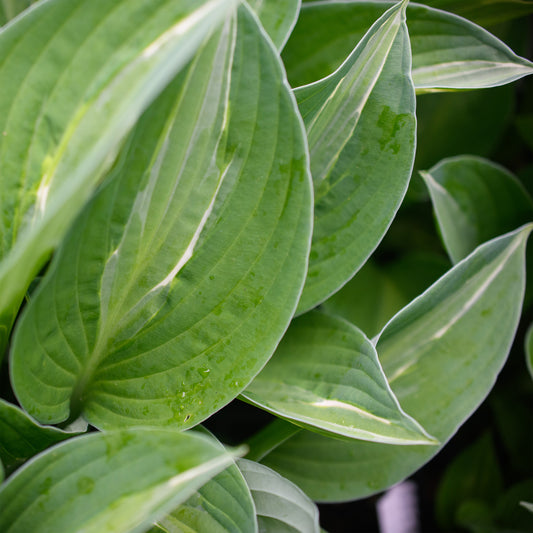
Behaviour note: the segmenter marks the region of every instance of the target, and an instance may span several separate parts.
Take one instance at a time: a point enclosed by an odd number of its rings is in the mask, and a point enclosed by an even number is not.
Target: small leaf
[[[301,0],[248,0],[248,3],[257,14],[264,28],[271,38],[278,50],[282,50],[294,27],[298,18],[301,4]]]
[[[19,470],[0,487],[0,530],[6,533],[42,533],[52,531],[83,531],[87,533],[145,532],[151,522],[185,499],[204,483],[231,463],[232,456],[211,440],[199,434],[160,429],[134,428],[136,429],[98,433],[74,438],[39,455]]]
[[[0,457],[8,474],[15,469],[26,460],[47,448],[66,439],[73,437],[77,433],[63,431],[57,428],[40,426],[18,407],[0,399]]]
[[[259,528],[259,533],[319,533],[318,510],[314,503],[295,485],[267,467],[245,459],[240,459],[237,463],[250,489],[255,503]]]
[[[519,181],[502,167],[485,159],[471,156],[460,156],[443,160],[426,172],[421,172],[430,193],[442,238],[451,260],[456,263],[465,257],[483,242],[509,231],[525,223],[533,220],[533,202]]]
[[[47,260],[113,160],[125,136],[143,111],[185,64],[208,35],[224,20],[234,7],[236,0],[163,0],[155,8],[153,0],[49,0],[38,4],[0,32],[0,174],[3,180],[0,195],[0,295],[0,355],[4,350],[11,326],[29,284]]]
[[[410,75],[410,49],[405,20],[405,1],[394,6],[376,22],[343,64],[332,76],[294,91],[307,129],[315,194],[315,220],[308,275],[297,313],[308,310],[324,300],[349,280],[362,265],[376,247],[390,224],[403,197],[410,177],[414,155],[415,127],[415,97]]]
[[[196,491],[190,498],[157,522],[157,526],[153,531],[162,531],[169,533],[197,532],[220,533],[257,533],[257,523],[255,509],[251,493],[241,472],[235,463],[231,465],[211,479]],[[219,443],[219,448],[223,451],[223,446]]]
[[[485,243],[394,317],[384,329],[377,343],[377,352],[392,388],[403,408],[444,444],[487,396],[507,357],[519,319],[525,284],[524,261],[525,244],[532,227],[527,227]],[[434,447],[412,446],[395,446],[359,441],[347,442],[329,438],[306,431],[300,431],[271,452],[261,461],[296,483],[314,499],[321,501],[336,501],[357,499],[382,490],[412,474],[439,451]]]
[[[526,361],[527,367],[532,378],[533,378],[533,324],[531,324],[526,334],[525,341],[525,347]]]
[[[483,28],[459,16],[411,2],[407,9],[407,23],[412,47],[413,65],[412,78],[418,92],[457,89],[472,89],[502,85],[516,80],[533,72],[533,63],[518,56],[506,45]],[[355,1],[342,2],[320,2],[304,4],[297,24],[283,54],[290,82],[295,86],[310,82],[328,75],[340,65],[354,43],[358,42],[374,20],[393,4],[391,1]]]
[[[359,329],[344,320],[318,312],[311,312],[293,321],[273,357],[262,371],[253,381],[242,395],[250,402],[273,413],[305,427],[349,438],[394,444],[433,444],[434,442],[414,420],[404,413],[389,387],[373,345]]]
[[[107,183],[88,205],[65,240],[38,290],[18,323],[12,344],[11,375],[16,395],[26,410],[40,422],[57,423],[83,415],[93,426],[108,429],[145,423],[185,428],[198,424],[237,396],[270,358],[294,313],[305,277],[311,229],[312,195],[304,133],[279,57],[257,24],[255,17],[243,3],[236,14],[202,47],[189,66],[153,104],[130,137]]]

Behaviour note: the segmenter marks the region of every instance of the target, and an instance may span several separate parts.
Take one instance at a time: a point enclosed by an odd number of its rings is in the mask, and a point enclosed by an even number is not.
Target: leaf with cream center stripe
[[[80,413],[92,424],[100,428],[143,424],[193,427],[239,394],[268,360],[292,317],[304,280],[310,241],[312,198],[303,128],[277,55],[246,4],[202,48],[190,64],[147,111],[125,145],[107,182],[80,216],[58,252],[40,288],[25,311],[16,330],[11,355],[12,384],[20,403],[40,422],[57,423],[77,418]]]
[[[404,409],[442,443],[440,447],[422,446],[394,446],[378,443],[358,441],[346,442],[302,430],[286,440],[262,459],[264,463],[300,486],[312,498],[319,501],[337,501],[358,499],[383,490],[412,474],[433,457],[480,404],[491,390],[498,374],[506,360],[519,321],[525,283],[524,258],[526,241],[533,226],[529,225],[490,241],[479,247],[395,316],[383,329],[376,346],[379,357],[392,389]]]
[[[79,436],[43,452],[21,468],[0,487],[0,530],[4,533],[41,533],[74,531],[88,533],[141,533],[170,509],[186,499],[207,481],[233,462],[234,454],[223,449],[216,441],[203,435],[159,428],[138,428]]]
[[[234,10],[236,0],[162,0],[156,3],[151,0],[49,0],[38,3],[0,31],[0,174],[2,181],[0,198],[0,355],[4,351],[12,324],[29,284],[46,262],[114,159],[122,142],[143,111],[186,64],[200,45]]]
[[[315,220],[308,276],[297,312],[302,313],[323,301],[347,282],[364,263],[380,241],[391,222],[405,193],[411,173],[415,148],[415,96],[410,74],[411,62],[409,40],[405,23],[405,0],[392,7],[376,22],[339,69],[332,75],[313,84],[296,89],[295,94],[307,129],[315,194]]]
[[[304,427],[335,436],[394,444],[435,444],[417,422],[403,412],[388,384],[378,359],[375,347],[358,328],[340,318],[315,311],[294,320],[271,360],[243,394],[246,399],[258,406]]]
[[[502,85],[533,73],[533,63],[517,55],[503,42],[483,28],[457,15],[411,2],[407,8],[407,23],[412,47],[413,67],[412,76],[417,92],[433,92],[437,90],[473,89]],[[295,86],[306,84],[330,74],[341,64],[353,45],[360,40],[376,18],[394,3],[392,1],[353,1],[312,2],[304,4],[297,24],[283,52],[283,56],[290,82]]]

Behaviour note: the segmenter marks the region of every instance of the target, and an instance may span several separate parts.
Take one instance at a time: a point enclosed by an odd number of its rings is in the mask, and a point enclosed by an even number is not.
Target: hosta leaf
[[[245,459],[240,459],[237,463],[251,491],[255,504],[260,533],[316,533],[320,531],[318,521],[318,510],[314,503],[295,485],[267,467]]]
[[[76,433],[63,431],[57,428],[40,426],[19,408],[0,399],[0,457],[8,473],[12,471],[29,458],[51,446],[66,439],[73,437]]]
[[[50,0],[41,2],[0,32],[0,174],[3,178],[0,193],[0,259],[0,354],[3,350],[15,314],[28,286],[87,199],[104,171],[111,163],[124,137],[142,112],[185,64],[210,32],[223,21],[235,4],[235,0],[161,0],[155,8],[152,0]]]
[[[403,408],[444,444],[487,396],[506,358],[518,323],[524,290],[524,249],[531,227],[527,226],[480,246],[473,254],[457,265],[418,298],[394,317],[384,329],[377,343],[377,351],[392,388]],[[301,430],[267,455],[263,462],[297,484],[315,500],[332,501],[357,499],[382,490],[408,476],[422,466],[439,450],[435,447],[411,446],[395,446],[359,441],[345,442]]]
[[[533,379],[533,323],[529,328],[526,335],[525,344],[526,363],[530,374]]]
[[[195,433],[184,434],[174,430],[137,428],[77,437],[46,451],[29,462],[0,487],[0,530],[6,533],[37,533],[53,531],[82,531],[86,533],[131,533],[145,531],[151,522],[187,497],[210,478],[232,462],[232,455],[224,451],[211,439]]]
[[[511,82],[533,72],[533,63],[518,56],[497,38],[479,26],[459,16],[418,4],[410,3],[407,9],[407,23],[411,40],[413,68],[412,75],[416,89],[420,92],[439,89],[470,89],[496,86]],[[354,44],[359,41],[375,19],[394,3],[377,1],[369,2],[349,1],[345,2],[320,2],[303,4],[297,24],[284,50],[283,57],[291,83],[296,86],[321,78],[333,72],[342,62]]]
[[[343,437],[395,444],[421,444],[434,443],[417,423],[403,412],[389,387],[378,360],[374,345],[354,326],[342,319],[315,311],[294,320],[271,360],[242,395],[252,403],[284,418],[288,418],[298,424]]]
[[[32,2],[32,0],[0,0],[0,26],[4,24],[12,19],[17,15],[28,7]]]
[[[301,0],[248,0],[249,5],[252,7],[259,17],[263,26],[278,49],[282,50],[297,20],[301,4]]]
[[[369,260],[363,267],[342,289],[323,303],[321,308],[327,312],[342,317],[358,327],[370,338],[374,337],[397,312],[425,290],[449,269],[449,262],[444,258],[434,255],[418,253],[412,253],[394,261],[390,261],[381,266]]]
[[[519,181],[511,174],[500,166],[482,158],[467,156],[460,156],[441,161],[428,171],[421,173],[425,181],[430,193],[439,227],[445,246],[452,261],[456,263],[468,255],[480,244],[490,239],[507,232],[525,223],[533,220],[533,202]]]
[[[56,256],[39,292],[33,297],[14,335],[11,372],[15,391],[24,408],[41,422],[58,422],[77,417],[80,411],[91,424],[103,428],[140,424],[192,427],[237,396],[268,360],[292,317],[304,280],[311,229],[311,190],[304,134],[290,90],[285,83],[279,58],[245,4],[210,40],[191,63],[145,114],[120,156],[110,180],[81,215]]]
[[[294,90],[307,130],[315,192],[315,220],[308,276],[298,308],[299,313],[314,307],[346,283],[362,265],[376,247],[389,225],[404,195],[410,176],[414,154],[415,124],[415,97],[410,75],[410,49],[405,20],[405,1],[391,8],[376,22],[344,63],[333,75],[319,82]]]
[[[250,491],[242,474],[236,464],[231,465],[211,479],[201,487],[187,500],[170,513],[158,521],[151,533],[163,531],[167,533],[257,533],[257,524],[255,508]],[[220,447],[223,451],[223,446],[219,443]]]

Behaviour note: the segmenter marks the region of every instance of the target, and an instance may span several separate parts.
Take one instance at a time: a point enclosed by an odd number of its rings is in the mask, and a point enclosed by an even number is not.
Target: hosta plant
[[[487,157],[503,133],[504,119],[486,128],[481,117],[476,135],[488,140],[463,151],[438,152],[463,134],[453,105],[526,90],[533,65],[482,26],[504,19],[519,30],[498,26],[499,35],[519,35],[532,3],[470,1],[468,9],[451,0],[418,4],[403,1],[194,0],[3,0],[0,4],[0,353],[3,357],[0,408],[0,530],[4,532],[319,532],[318,502],[350,502],[381,492],[414,473],[438,453],[487,397],[508,356],[520,320],[525,287],[525,250],[533,219],[533,202],[519,177]],[[437,514],[458,513],[448,526],[478,527],[479,510],[447,496],[456,486],[452,464],[439,493]],[[529,492],[520,491],[506,500],[528,519]],[[532,144],[527,102],[525,112],[516,118],[516,133]],[[443,249],[427,216],[431,199]],[[482,517],[495,529],[502,517],[490,512]],[[427,104],[438,96],[449,118]],[[531,369],[531,335],[525,347]],[[414,222],[405,214],[421,211]]]

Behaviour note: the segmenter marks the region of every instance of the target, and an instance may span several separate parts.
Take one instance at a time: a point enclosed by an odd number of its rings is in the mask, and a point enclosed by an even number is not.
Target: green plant
[[[319,531],[316,502],[351,501],[376,493],[409,476],[434,456],[487,397],[508,355],[520,319],[525,286],[525,249],[533,218],[533,204],[522,184],[504,168],[482,157],[461,155],[438,162],[440,146],[462,137],[462,127],[422,105],[438,95],[421,96],[417,150],[417,94],[491,88],[514,82],[533,72],[533,66],[481,26],[443,9],[457,10],[483,24],[505,17],[520,22],[533,8],[531,2],[470,2],[467,9],[450,0],[412,4],[402,1],[301,2],[297,0],[43,0],[7,22],[29,2],[4,0],[0,5],[0,176],[1,182],[0,349],[6,353],[0,415],[0,454],[6,478],[0,489],[0,530],[5,532],[130,531],[204,532]],[[239,441],[230,431],[217,431],[216,417],[233,415],[235,397],[276,416],[272,422],[243,438],[248,446],[228,450],[217,440]],[[408,214],[426,206],[424,189],[413,170],[427,169],[421,173],[434,206],[438,227],[454,268],[439,251],[423,214],[410,223]],[[479,122],[473,151],[489,153],[504,124]],[[473,529],[494,519],[472,506],[460,509],[459,524]],[[445,489],[454,485],[452,466],[439,499],[439,509],[455,508]],[[531,144],[531,114],[516,123]],[[383,265],[379,256],[399,249],[410,253]],[[513,505],[527,517],[528,497],[521,491]],[[467,488],[461,494],[495,498],[494,492]],[[444,95],[471,104],[471,93]],[[418,248],[404,241],[406,230]]]

